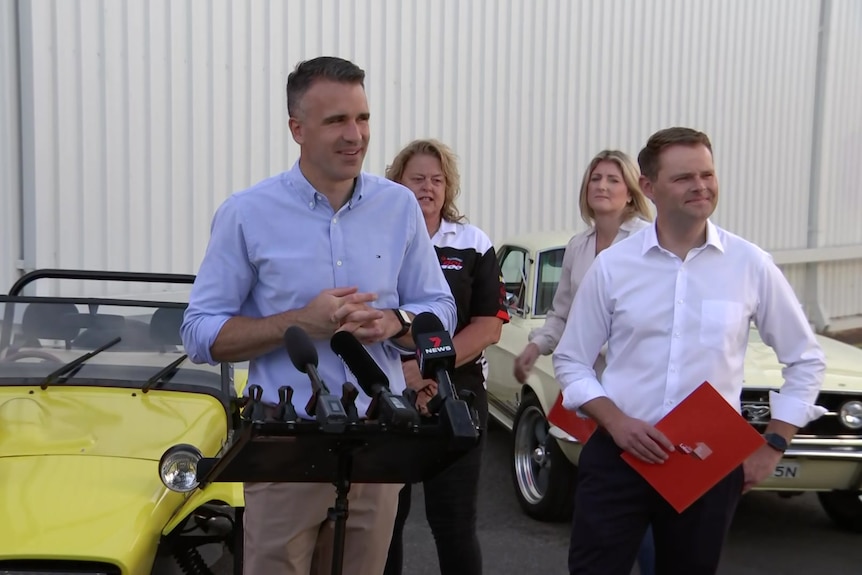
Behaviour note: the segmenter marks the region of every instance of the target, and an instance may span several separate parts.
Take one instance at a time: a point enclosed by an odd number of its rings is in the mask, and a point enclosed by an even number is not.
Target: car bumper
[[[793,441],[777,466],[776,475],[757,485],[756,490],[781,491],[820,491],[843,490],[862,490],[862,439],[797,437]],[[581,448],[579,441],[559,428],[552,426],[549,433],[557,439],[560,447],[567,458],[576,464]]]

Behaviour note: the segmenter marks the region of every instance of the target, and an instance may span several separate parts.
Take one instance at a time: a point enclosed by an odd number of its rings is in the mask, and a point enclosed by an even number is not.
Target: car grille
[[[862,437],[862,429],[856,430],[849,429],[841,423],[838,417],[838,412],[842,404],[851,399],[862,399],[858,394],[823,393],[818,396],[817,403],[828,410],[827,414],[811,422],[806,426],[798,431],[796,435],[825,436],[841,436]],[[768,390],[743,390],[741,397],[742,415],[761,432],[765,428],[771,417]]]
[[[36,561],[21,560],[17,561],[0,561],[0,575],[120,575],[121,571],[118,567],[106,563],[96,562],[74,561]]]

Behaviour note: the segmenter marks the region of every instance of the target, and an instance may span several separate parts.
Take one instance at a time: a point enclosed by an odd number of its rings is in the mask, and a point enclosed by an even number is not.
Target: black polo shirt
[[[471,318],[483,316],[496,317],[507,323],[510,319],[505,304],[505,291],[500,270],[492,242],[482,230],[470,224],[448,222],[444,219],[432,240],[443,272],[455,300],[457,309],[457,321],[455,335],[470,323]],[[464,364],[455,370],[452,377],[476,376],[483,382],[487,379],[487,362],[483,351],[474,360]]]

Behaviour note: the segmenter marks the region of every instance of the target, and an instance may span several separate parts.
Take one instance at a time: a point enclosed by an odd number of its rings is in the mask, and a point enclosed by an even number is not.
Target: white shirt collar
[[[701,249],[711,245],[723,254],[725,250],[719,235],[718,230],[711,220],[707,220],[707,238],[705,244],[699,248],[694,249]],[[653,222],[644,233],[642,254],[645,254],[652,249],[655,248],[663,250],[658,241],[657,237],[656,222]]]
[[[442,218],[440,225],[438,229],[432,238],[433,239],[443,235],[452,234],[456,234],[458,230],[458,224],[454,222],[450,222]]]

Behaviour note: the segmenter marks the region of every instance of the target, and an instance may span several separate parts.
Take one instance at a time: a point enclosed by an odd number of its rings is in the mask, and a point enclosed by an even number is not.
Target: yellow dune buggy
[[[232,365],[194,365],[185,356],[178,333],[186,303],[155,298],[53,297],[26,295],[35,279],[63,283],[61,293],[70,293],[68,282],[144,282],[158,287],[193,283],[194,276],[186,275],[39,269],[20,278],[0,301],[0,573],[147,575],[153,574],[210,573],[213,564],[233,556],[234,573],[241,574],[243,497],[240,483],[197,484],[196,468],[199,458],[217,456],[239,423],[238,388]]]

